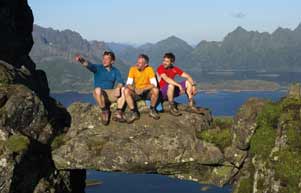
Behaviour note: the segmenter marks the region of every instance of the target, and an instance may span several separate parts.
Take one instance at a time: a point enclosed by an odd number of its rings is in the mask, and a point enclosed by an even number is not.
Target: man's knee
[[[104,91],[100,88],[95,88],[93,93],[95,97],[96,96],[102,96],[103,92]]]
[[[156,87],[152,89],[152,93],[156,96],[160,95],[159,94],[159,89]]]
[[[131,96],[132,92],[131,89],[127,88],[126,89],[125,87],[123,91],[125,96]]]
[[[192,85],[187,79],[185,82],[186,88],[188,88],[192,87]]]
[[[175,86],[171,84],[168,85],[168,90],[169,90],[173,91],[175,88]]]

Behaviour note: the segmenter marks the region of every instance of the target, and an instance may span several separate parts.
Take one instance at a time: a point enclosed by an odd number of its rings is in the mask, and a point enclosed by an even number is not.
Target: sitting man
[[[121,74],[119,70],[113,66],[115,60],[115,56],[113,52],[104,51],[103,55],[102,64],[92,64],[80,56],[76,56],[76,60],[89,70],[94,73],[94,88],[93,95],[96,101],[102,110],[101,117],[102,124],[107,125],[109,124],[110,112],[110,108],[109,104],[117,101],[117,110],[114,115],[113,120],[120,122],[124,122],[126,121],[124,117],[123,109],[125,102],[125,98],[123,92],[123,88],[124,82],[122,78]],[[117,83],[116,89],[114,87],[115,83]]]
[[[174,98],[183,94],[186,93],[186,94],[188,98],[190,110],[195,113],[202,113],[201,110],[196,108],[195,106],[195,102],[193,98],[197,93],[196,83],[195,82],[190,75],[182,70],[178,67],[174,65],[175,59],[175,55],[172,53],[166,53],[163,58],[163,63],[158,67],[157,72],[159,76],[160,80],[159,84],[160,86],[160,90],[162,97],[163,100],[167,100],[169,103],[169,110],[172,115],[176,116],[180,116],[181,114],[177,108],[174,102]],[[175,79],[176,75],[177,75],[187,80],[181,82],[181,83],[176,82]]]
[[[157,80],[153,68],[149,64],[149,56],[142,54],[138,57],[136,66],[131,67],[129,72],[128,79],[126,84],[125,93],[125,97],[127,104],[130,109],[129,115],[127,121],[131,123],[139,119],[139,114],[136,103],[133,101],[141,99],[145,100],[150,99],[151,100],[150,111],[149,116],[157,120],[161,118],[155,108],[157,104],[159,95],[159,90],[157,86]]]

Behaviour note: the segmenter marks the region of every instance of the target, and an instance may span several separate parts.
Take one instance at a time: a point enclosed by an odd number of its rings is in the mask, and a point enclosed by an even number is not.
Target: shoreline
[[[289,90],[287,89],[266,89],[268,90],[259,89],[255,90],[255,89],[235,90],[229,89],[201,89],[197,91],[200,92],[205,92],[207,94],[212,94],[222,92],[236,93],[245,92],[286,92]],[[91,92],[85,91],[81,91],[68,90],[64,91],[55,91],[50,93],[53,94],[60,94],[69,93],[86,94],[92,94],[92,90]]]
[[[287,92],[288,90],[288,85],[281,85],[275,82],[270,81],[256,80],[244,80],[240,81],[236,80],[229,80],[231,81],[219,82],[212,82],[210,83],[206,82],[198,83],[198,91],[201,92],[209,93],[228,92],[234,93],[245,92]],[[85,87],[87,88],[81,88],[77,90],[73,89],[61,89],[63,90],[57,89],[59,90],[53,89],[51,93],[53,94],[72,93],[72,92],[82,94],[88,94],[92,93],[92,86],[91,88]]]

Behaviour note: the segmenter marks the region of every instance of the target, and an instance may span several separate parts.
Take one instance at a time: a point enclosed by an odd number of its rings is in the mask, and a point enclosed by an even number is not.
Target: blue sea
[[[229,185],[222,188],[214,186],[210,186],[199,184],[194,182],[181,180],[160,175],[152,174],[135,174],[115,173],[91,171],[87,171],[87,179],[96,179],[102,181],[101,185],[86,187],[86,193],[231,193],[233,188]],[[200,92],[196,97],[196,101],[198,106],[209,108],[211,109],[214,116],[233,116],[244,102],[251,97],[255,97],[267,99],[275,101],[286,95],[286,92],[277,91],[275,92],[220,92],[212,93]],[[51,95],[63,104],[63,105],[67,107],[74,102],[78,101],[91,103],[95,104],[92,94],[83,94],[71,92],[66,93],[54,94]],[[181,103],[186,103],[187,101],[185,97],[178,97],[176,100]]]

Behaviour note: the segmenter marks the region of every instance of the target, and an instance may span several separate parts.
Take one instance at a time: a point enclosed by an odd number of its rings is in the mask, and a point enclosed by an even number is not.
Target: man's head
[[[103,54],[103,58],[102,60],[104,67],[108,67],[114,63],[115,61],[115,54],[113,52],[109,51],[105,51]]]
[[[140,70],[144,70],[145,67],[148,66],[149,62],[149,58],[148,56],[144,54],[140,54],[137,59],[137,63],[136,65],[139,71]]]
[[[165,53],[164,57],[163,58],[163,64],[165,68],[168,68],[174,64],[175,60],[175,55],[172,53]]]

